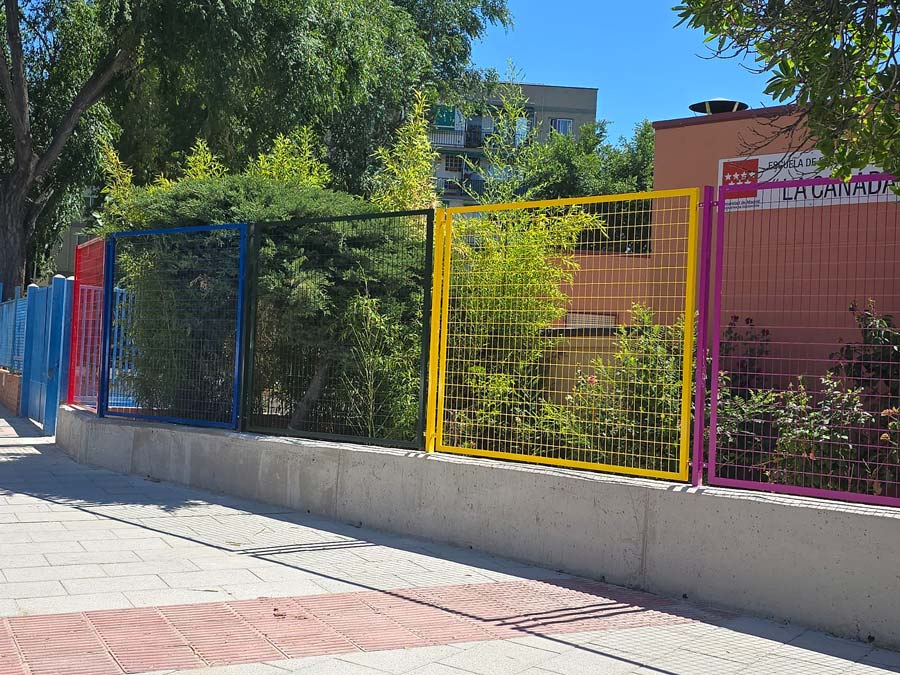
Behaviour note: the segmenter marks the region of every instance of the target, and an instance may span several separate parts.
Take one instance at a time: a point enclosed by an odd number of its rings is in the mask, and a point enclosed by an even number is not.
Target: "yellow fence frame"
[[[435,211],[435,249],[432,286],[431,327],[425,448],[427,452],[440,452],[590,470],[645,477],[684,481],[689,480],[691,448],[691,421],[694,345],[693,318],[697,311],[697,270],[699,259],[699,215],[701,196],[700,187],[587,197],[441,208]],[[590,462],[444,445],[443,439],[447,346],[448,336],[450,277],[452,249],[453,214],[462,214],[607,203],[625,201],[673,198],[688,198],[688,225],[684,309],[684,331],[682,377],[682,390],[678,471],[664,471]]]

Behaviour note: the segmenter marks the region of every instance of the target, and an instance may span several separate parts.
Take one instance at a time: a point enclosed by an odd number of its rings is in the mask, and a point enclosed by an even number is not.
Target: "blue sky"
[[[635,123],[646,117],[652,121],[694,115],[688,109],[688,104],[714,97],[732,98],[746,102],[752,107],[774,104],[763,92],[767,76],[750,73],[735,60],[709,60],[702,57],[706,50],[701,32],[674,26],[678,17],[671,9],[677,0],[632,0],[628,3],[609,0],[571,0],[559,2],[538,2],[534,0],[507,0],[515,22],[511,29],[491,28],[483,40],[474,45],[473,62],[480,67],[493,67],[504,74],[509,58],[522,70],[524,82],[598,87],[598,118],[610,120],[610,137],[629,135]]]

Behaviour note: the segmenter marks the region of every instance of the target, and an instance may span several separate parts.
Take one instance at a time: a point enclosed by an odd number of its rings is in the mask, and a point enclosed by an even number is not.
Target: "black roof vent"
[[[734,112],[744,110],[750,107],[745,103],[728,99],[717,98],[692,104],[688,107],[694,112],[709,115],[711,115],[728,112]]]

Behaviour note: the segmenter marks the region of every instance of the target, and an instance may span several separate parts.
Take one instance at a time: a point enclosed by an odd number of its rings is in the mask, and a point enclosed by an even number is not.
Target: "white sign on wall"
[[[833,203],[836,198],[849,198],[851,203],[898,201],[898,197],[891,188],[895,182],[891,180],[878,180],[867,182],[810,186],[788,187],[777,189],[758,190],[755,186],[759,183],[789,181],[808,178],[829,177],[829,171],[820,169],[817,164],[822,156],[820,152],[812,150],[802,152],[769,154],[740,158],[720,159],[718,170],[718,186],[747,186],[726,192],[726,212],[770,208],[821,206]],[[882,170],[870,165],[856,174],[880,174]]]

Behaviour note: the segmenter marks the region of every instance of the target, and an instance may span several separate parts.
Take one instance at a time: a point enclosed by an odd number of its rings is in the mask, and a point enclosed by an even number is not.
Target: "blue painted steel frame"
[[[109,358],[110,338],[112,319],[112,291],[114,284],[115,250],[115,237],[111,237],[106,240],[105,247],[103,297],[100,356],[100,374],[98,386],[97,417],[106,417],[108,410],[109,366]]]
[[[241,366],[243,359],[243,314],[245,310],[245,276],[248,241],[248,225],[244,223],[192,226],[116,232],[109,235],[106,244],[106,264],[104,270],[103,317],[101,341],[101,364],[97,413],[98,417],[121,417],[212,428],[237,429],[240,421],[241,379]],[[224,230],[238,230],[240,234],[238,272],[236,331],[232,412],[230,422],[218,422],[185,418],[146,415],[138,413],[124,413],[109,410],[108,405],[110,336],[112,329],[112,301],[114,282],[115,252],[115,242],[117,238],[165,234],[178,234]]]

